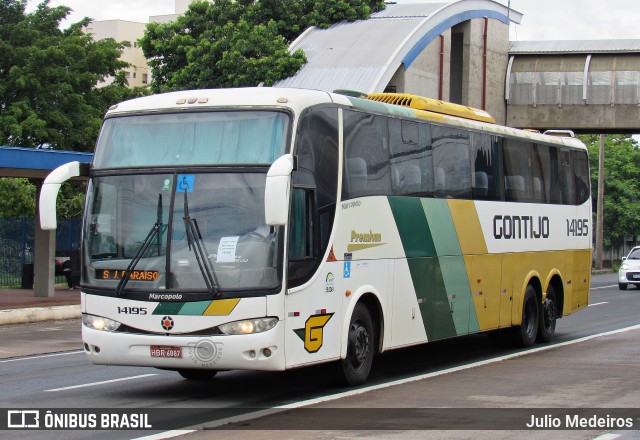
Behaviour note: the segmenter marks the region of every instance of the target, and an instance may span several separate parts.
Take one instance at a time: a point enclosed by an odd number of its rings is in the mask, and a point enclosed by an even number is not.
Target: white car
[[[618,274],[619,290],[626,290],[629,284],[640,287],[640,246],[636,246],[630,251],[627,257],[622,257],[622,264],[619,270]]]

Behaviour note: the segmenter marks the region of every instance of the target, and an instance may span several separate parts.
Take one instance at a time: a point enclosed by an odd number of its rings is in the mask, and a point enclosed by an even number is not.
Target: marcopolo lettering
[[[493,219],[493,233],[495,239],[544,239],[549,238],[549,218],[545,216],[540,216],[536,217],[530,216],[524,216],[496,215]]]

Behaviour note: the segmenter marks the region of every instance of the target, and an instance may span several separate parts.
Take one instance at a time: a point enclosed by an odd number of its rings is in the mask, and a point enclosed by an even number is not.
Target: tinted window
[[[588,159],[586,151],[580,151],[574,150],[572,153],[575,188],[575,198],[576,204],[581,204],[587,201],[590,196],[590,181]]]
[[[351,111],[344,111],[344,136],[345,150],[343,195],[344,199],[368,195],[384,195],[391,194],[391,183],[389,161],[389,152],[387,122],[386,117]]]
[[[389,119],[389,126],[391,179],[393,194],[400,195],[417,195],[428,196],[433,194],[433,159],[431,147],[429,128],[428,124],[396,119]]]
[[[289,246],[290,257],[289,268],[289,276],[290,286],[301,284],[310,278],[326,250],[334,220],[338,178],[338,113],[336,108],[319,108],[304,114],[300,120],[294,154],[298,157],[298,167],[293,176],[293,184]]]
[[[471,169],[469,137],[469,132],[448,127],[438,126],[432,126],[432,137],[434,180],[434,192],[436,197],[461,198],[471,198]]]
[[[505,200],[509,201],[524,202],[531,201],[531,195],[533,194],[532,183],[532,173],[531,169],[532,161],[532,144],[507,138],[504,142],[503,149],[503,168],[504,176],[503,180],[504,188]]]
[[[472,176],[473,198],[481,200],[495,200],[500,199],[500,187],[499,183],[500,169],[499,147],[501,140],[498,136],[476,133],[472,133],[472,161],[473,171]]]

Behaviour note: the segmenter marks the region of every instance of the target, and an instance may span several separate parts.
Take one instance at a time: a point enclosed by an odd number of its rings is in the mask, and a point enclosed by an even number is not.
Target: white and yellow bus
[[[114,105],[106,115],[90,170],[71,162],[49,175],[41,193],[42,228],[55,228],[55,197],[62,181],[81,174],[89,176],[84,220],[81,288],[84,350],[94,364],[148,366],[177,371],[187,379],[208,379],[222,369],[282,370],[337,360],[347,384],[361,384],[367,379],[375,353],[456,336],[498,330],[510,332],[524,346],[553,338],[556,320],[588,305],[591,258],[591,211],[587,151],[576,138],[544,135],[495,125],[485,112],[408,95],[372,95],[358,98],[342,94],[299,89],[251,88],[241,89],[182,91],[140,98]]]

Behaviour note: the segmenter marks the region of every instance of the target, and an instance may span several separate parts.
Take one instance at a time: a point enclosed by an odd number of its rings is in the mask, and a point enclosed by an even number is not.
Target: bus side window
[[[305,282],[311,277],[327,249],[330,235],[333,226],[337,196],[338,176],[338,109],[327,107],[314,109],[303,114],[300,120],[294,153],[298,159],[298,168],[293,175],[293,187],[291,199],[291,211],[289,229],[289,267],[288,278],[290,287],[297,286]]]
[[[387,125],[387,118],[349,110],[343,110],[344,124],[345,154],[343,181],[343,200],[368,195],[389,195],[393,193],[390,174],[389,157],[389,143]]]
[[[586,151],[572,150],[573,165],[573,169],[575,184],[575,203],[579,205],[587,201],[590,196],[590,185],[589,170],[588,157]]]
[[[474,199],[483,200],[500,200],[498,180],[499,172],[499,154],[500,138],[497,136],[473,132],[471,137],[472,147],[471,163],[473,168],[472,181],[472,193]]]
[[[529,202],[533,201],[534,194],[532,170],[532,160],[531,156],[532,144],[507,138],[504,143],[503,148],[504,191],[506,201],[523,202]]]
[[[391,168],[391,181],[393,194],[400,195],[432,196],[432,188],[433,172],[429,124],[391,118],[389,122],[389,144]]]
[[[463,130],[435,125],[431,127],[432,137],[434,180],[435,197],[458,198],[471,198],[472,188],[471,180],[470,139],[470,132]]]

